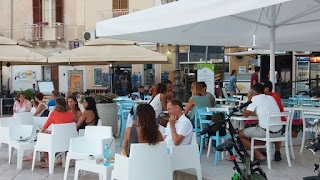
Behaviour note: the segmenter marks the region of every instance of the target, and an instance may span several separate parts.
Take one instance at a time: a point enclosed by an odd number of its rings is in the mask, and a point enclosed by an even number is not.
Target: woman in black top
[[[82,114],[77,123],[77,129],[85,129],[85,126],[89,125],[92,126],[96,126],[98,122],[99,118],[97,111],[95,99],[92,97],[86,97],[83,102],[83,105],[85,110]]]

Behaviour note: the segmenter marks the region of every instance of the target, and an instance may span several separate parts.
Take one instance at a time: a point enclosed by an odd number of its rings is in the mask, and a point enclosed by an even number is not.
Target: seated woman
[[[51,113],[46,122],[43,126],[41,130],[41,132],[46,132],[46,129],[52,124],[57,124],[72,123],[73,121],[73,114],[71,110],[67,107],[67,104],[64,98],[57,98],[56,101],[56,103],[54,111]]]
[[[32,107],[30,111],[33,115],[36,111],[38,106],[38,102],[34,100],[31,100]]]
[[[38,117],[42,116],[44,112],[47,108],[46,104],[47,103],[43,102],[43,95],[44,97],[43,93],[39,92],[38,92],[36,93],[35,94],[35,101],[36,101],[38,105],[37,104],[36,113],[35,111],[34,116],[38,116]]]
[[[89,125],[90,126],[96,126],[98,122],[99,118],[97,111],[95,99],[92,97],[86,97],[83,102],[83,105],[85,110],[82,114],[77,123],[77,129],[85,129],[85,126]]]
[[[127,128],[125,132],[122,150],[123,148],[123,154],[129,156],[130,152],[130,145],[133,143],[149,143],[150,145],[154,145],[163,140],[162,134],[160,132],[158,128],[158,125],[155,120],[155,112],[151,105],[147,104],[140,104],[137,108],[137,123],[138,125],[130,127]]]
[[[191,109],[190,119],[193,123],[194,121],[196,110],[196,106],[199,107],[211,107],[211,104],[209,98],[206,96],[202,96],[201,93],[202,88],[200,84],[201,83],[195,82],[194,81],[191,85],[192,98],[191,96],[185,108],[184,113],[187,114]]]
[[[155,91],[154,90],[153,95],[149,103],[153,108],[155,112],[155,117],[158,124],[160,123],[160,124],[164,126],[166,125],[168,121],[167,121],[165,121],[166,118],[162,118],[163,120],[161,120],[166,122],[161,123],[160,116],[161,112],[167,110],[167,99],[166,95],[167,91],[166,84],[162,83],[158,83],[160,84],[157,84]],[[168,117],[167,119],[168,120]]]
[[[29,100],[25,99],[25,96],[23,92],[19,92],[21,93],[18,93],[16,97],[16,101],[14,103],[13,109],[13,113],[27,112],[31,112],[30,111],[32,107],[31,102]]]
[[[73,121],[77,123],[82,114],[82,113],[78,105],[78,102],[75,96],[71,95],[72,96],[68,96],[67,100],[69,108],[70,108],[73,113]]]

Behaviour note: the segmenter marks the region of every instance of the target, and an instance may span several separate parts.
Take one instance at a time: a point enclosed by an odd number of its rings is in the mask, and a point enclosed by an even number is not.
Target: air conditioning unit
[[[97,39],[96,38],[96,31],[94,30],[92,31],[86,31],[84,32],[84,36],[83,36],[86,41],[91,40]]]

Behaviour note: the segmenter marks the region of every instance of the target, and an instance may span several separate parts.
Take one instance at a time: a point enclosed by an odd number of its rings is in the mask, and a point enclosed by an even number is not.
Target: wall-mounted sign
[[[238,72],[241,73],[246,73],[246,66],[239,66]]]
[[[197,80],[198,82],[202,82],[202,81],[206,83],[207,87],[207,91],[213,94],[214,94],[215,83],[214,66],[213,64],[197,64]]]

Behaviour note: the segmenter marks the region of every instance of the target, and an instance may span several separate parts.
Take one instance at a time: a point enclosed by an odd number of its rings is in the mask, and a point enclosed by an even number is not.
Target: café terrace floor
[[[319,153],[314,156],[310,151],[304,150],[301,155],[299,151],[301,146],[294,146],[295,156],[296,154],[296,159],[292,161],[292,167],[290,168],[288,167],[285,154],[285,151],[282,147],[282,156],[283,160],[280,162],[276,162],[272,161],[272,170],[268,170],[266,163],[262,165],[267,175],[269,180],[299,180],[306,176],[317,175],[313,172],[314,164],[319,162]],[[21,170],[16,170],[16,158],[13,158],[12,164],[8,164],[8,146],[3,144],[0,149],[0,180],[63,180],[64,170],[61,165],[56,165],[53,175],[49,175],[47,167],[42,169],[37,167],[32,173],[31,168],[31,162],[24,162]],[[213,152],[210,157],[206,158],[206,150],[205,150],[201,160],[202,171],[203,175],[203,179],[208,180],[230,180],[234,172],[232,162],[227,160],[223,160],[219,162],[218,166],[213,166]],[[184,173],[175,173],[175,180],[195,180],[195,177]],[[86,175],[79,178],[81,180],[95,180],[99,179],[97,175],[92,173],[86,173]],[[74,167],[69,168],[68,180],[72,180],[74,177]],[[116,151],[119,152],[120,151],[119,142],[119,137],[116,140]],[[194,173],[193,170],[188,170],[185,172]]]

